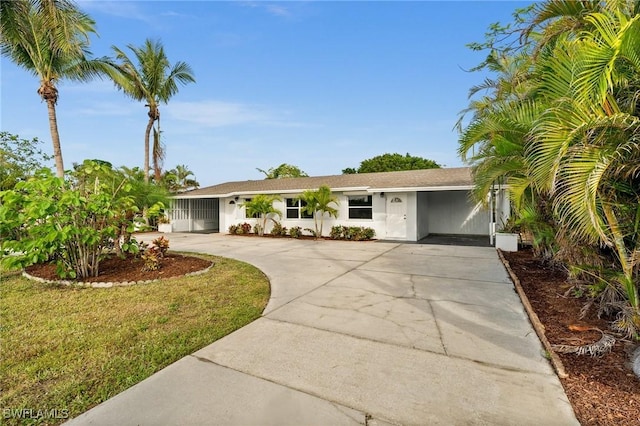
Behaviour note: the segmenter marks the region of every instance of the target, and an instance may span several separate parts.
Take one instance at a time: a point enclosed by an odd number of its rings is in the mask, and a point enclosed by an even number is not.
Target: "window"
[[[359,196],[348,196],[349,214],[349,219],[372,219],[372,195],[363,195]]]
[[[302,209],[306,206],[306,202],[300,200],[291,198],[286,198],[286,219],[295,219],[302,218],[304,219],[313,218],[313,214],[309,214]]]
[[[247,215],[246,210],[246,206],[244,209],[245,217],[246,219],[255,218],[259,218],[259,214],[257,214],[257,213],[250,217]],[[249,198],[247,198],[243,200],[245,204],[251,201],[253,199]]]

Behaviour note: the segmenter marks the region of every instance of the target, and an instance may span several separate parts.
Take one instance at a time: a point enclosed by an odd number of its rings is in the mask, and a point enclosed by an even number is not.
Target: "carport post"
[[[489,229],[490,241],[490,245],[493,246],[494,242],[495,225],[494,218],[493,192],[493,187],[488,194],[489,200]]]

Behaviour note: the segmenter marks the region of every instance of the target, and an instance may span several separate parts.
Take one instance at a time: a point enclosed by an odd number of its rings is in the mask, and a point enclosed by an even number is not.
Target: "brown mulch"
[[[144,263],[140,258],[129,257],[125,259],[121,259],[116,256],[101,261],[99,270],[100,270],[99,276],[85,278],[80,281],[87,282],[120,282],[143,281],[175,277],[203,270],[211,266],[212,261],[192,256],[186,256],[172,253],[168,253],[163,260],[160,269],[155,271],[142,271]],[[49,280],[60,280],[56,274],[56,268],[54,264],[38,264],[26,268],[26,272],[31,275]]]
[[[632,343],[618,340],[611,352],[601,357],[581,356],[574,354],[558,354],[569,376],[561,381],[578,419],[583,426],[590,425],[616,426],[627,425],[640,425],[640,381],[631,370],[629,353]],[[527,297],[545,328],[545,335],[552,345],[583,345],[593,343],[601,338],[601,333],[595,330],[579,331],[571,331],[569,327],[581,329],[586,328],[597,328],[604,331],[608,330],[609,324],[605,319],[598,319],[594,308],[590,309],[584,318],[580,319],[580,311],[587,301],[566,294],[572,287],[563,271],[551,267],[534,258],[530,250],[503,254],[520,281]]]
[[[339,241],[346,241],[371,242],[378,240],[374,238],[365,240],[351,240],[331,238],[330,236],[326,236],[316,237],[309,235],[301,235],[295,238],[299,240],[316,240]],[[290,239],[294,238],[288,235],[277,235],[265,233],[265,234],[261,236],[255,233],[244,233],[242,234],[228,234],[228,236],[233,237],[239,236],[240,237],[245,237],[268,238],[277,238]]]

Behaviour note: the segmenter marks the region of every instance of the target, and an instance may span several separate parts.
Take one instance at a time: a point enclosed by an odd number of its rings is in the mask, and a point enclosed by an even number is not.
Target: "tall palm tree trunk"
[[[51,137],[52,139],[53,151],[56,167],[56,173],[59,178],[64,178],[64,167],[62,154],[60,140],[57,123],[57,119],[54,99],[47,99],[46,101],[48,110],[49,122]]]
[[[144,177],[145,183],[149,183],[150,161],[150,135],[155,119],[151,111],[149,114],[149,120],[146,128],[144,144]]]

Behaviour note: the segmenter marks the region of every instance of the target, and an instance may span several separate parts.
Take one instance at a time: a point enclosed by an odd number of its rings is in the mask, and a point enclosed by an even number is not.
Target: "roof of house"
[[[473,185],[470,167],[462,167],[389,172],[352,174],[296,178],[268,179],[229,182],[189,191],[175,195],[174,198],[217,198],[264,193],[271,194],[298,193],[308,189],[316,189],[323,185],[329,186],[333,191],[396,192],[436,190],[453,190],[470,189]]]

